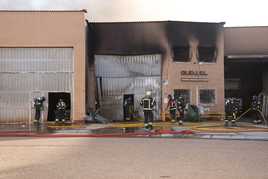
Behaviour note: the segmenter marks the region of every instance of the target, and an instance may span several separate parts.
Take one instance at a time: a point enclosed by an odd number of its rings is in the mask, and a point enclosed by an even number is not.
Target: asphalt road
[[[0,178],[9,179],[17,178],[24,179],[60,178],[73,179],[85,178],[100,179],[104,178],[111,179],[155,179],[159,178],[172,179],[176,178],[199,179],[268,179],[268,142],[254,141],[205,140],[181,139],[142,139],[110,138],[106,139],[102,138],[31,138],[0,138]]]

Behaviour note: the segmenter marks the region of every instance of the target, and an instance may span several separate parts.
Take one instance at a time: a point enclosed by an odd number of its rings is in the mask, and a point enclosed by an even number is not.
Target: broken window
[[[215,90],[213,89],[200,89],[199,92],[199,100],[201,104],[215,104]]]
[[[174,58],[173,56],[173,61],[178,62],[189,62],[190,60],[190,50],[188,49],[191,49],[187,46],[176,46],[178,47],[174,47],[173,50]]]
[[[190,90],[186,89],[175,89],[174,92],[174,98],[177,99],[181,96],[182,98],[183,96],[183,98],[186,103],[190,103]]]
[[[198,60],[199,62],[212,63],[216,62],[216,48],[212,46],[199,46],[198,49]]]

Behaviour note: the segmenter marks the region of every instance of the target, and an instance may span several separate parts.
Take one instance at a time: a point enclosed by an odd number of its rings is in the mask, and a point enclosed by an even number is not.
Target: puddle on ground
[[[125,128],[109,127],[111,128],[107,128],[97,129],[91,130],[91,133],[94,134],[118,134],[120,133],[125,134],[129,133],[142,132],[147,131],[144,128],[140,127],[129,127]],[[169,127],[165,126],[156,126],[158,127],[154,127],[154,131],[163,130],[169,130],[171,129],[170,125]]]
[[[114,128],[110,127],[112,128],[107,128],[97,129],[91,130],[92,134],[116,134],[120,133],[124,134],[127,133],[131,133],[139,131],[144,131],[144,129],[142,128]]]

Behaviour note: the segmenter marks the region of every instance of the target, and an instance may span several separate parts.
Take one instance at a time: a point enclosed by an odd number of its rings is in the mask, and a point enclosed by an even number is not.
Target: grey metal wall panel
[[[10,92],[0,92],[0,122],[4,122],[3,121],[10,123],[20,121],[28,122],[29,118],[29,111],[30,107],[29,102],[29,94],[24,92],[18,92],[14,93]]]
[[[16,73],[0,73],[0,91],[29,91],[33,90],[48,91],[72,91],[72,80],[72,73],[24,73],[20,74]]]
[[[72,93],[73,87],[73,48],[0,48],[0,122],[8,122],[20,121],[29,122],[30,117],[34,115],[32,103],[33,98],[37,96],[44,95],[47,99],[48,95],[48,92],[68,92]],[[47,109],[44,114],[45,118],[47,114]],[[47,107],[47,100],[45,104]]]
[[[96,74],[97,76],[108,77],[121,77],[142,76],[160,76],[161,74],[161,55],[153,55],[131,56],[117,56],[99,55],[95,55],[96,63]]]
[[[96,72],[97,78],[101,78],[103,80],[96,80],[102,84],[98,84],[98,88],[100,91],[100,86],[102,86],[100,99],[101,107],[101,113],[103,116],[113,120],[123,120],[123,94],[134,94],[134,102],[135,110],[138,111],[140,116],[143,116],[143,111],[139,104],[141,99],[144,95],[146,90],[153,90],[153,96],[156,98],[157,104],[155,112],[155,118],[160,119],[161,96],[161,55],[153,55],[131,56],[117,56],[95,55]]]
[[[72,48],[0,48],[0,72],[73,72],[73,60],[71,60],[73,55],[72,52]]]

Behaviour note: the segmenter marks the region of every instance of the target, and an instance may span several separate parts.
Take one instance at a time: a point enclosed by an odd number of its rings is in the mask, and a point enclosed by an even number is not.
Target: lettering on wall
[[[181,70],[180,77],[181,81],[190,82],[208,82],[208,75],[206,71],[196,70],[183,70],[182,72]]]

